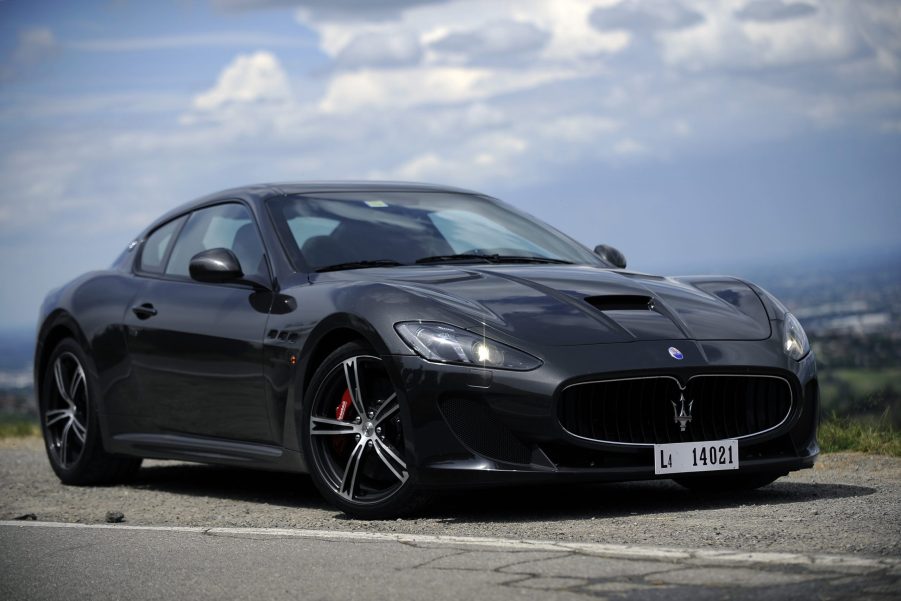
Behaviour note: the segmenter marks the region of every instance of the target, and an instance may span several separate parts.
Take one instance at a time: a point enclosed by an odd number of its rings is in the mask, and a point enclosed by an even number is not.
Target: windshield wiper
[[[423,264],[447,262],[455,262],[467,260],[480,260],[492,263],[533,263],[556,264],[572,264],[572,262],[564,260],[540,256],[529,256],[469,253],[464,254],[438,255],[420,258],[414,262],[418,264]]]
[[[323,272],[345,270],[366,268],[399,266],[404,265],[397,261],[389,259],[380,259],[376,260],[366,260],[351,262],[340,263],[319,268],[314,271],[318,272]]]
[[[557,264],[572,264],[572,262],[570,261],[541,256],[530,256],[508,255],[493,255],[492,257],[495,262],[500,263],[534,263]]]
[[[448,262],[469,260],[467,261],[478,260],[490,262],[492,261],[492,257],[488,255],[474,254],[471,253],[467,254],[459,254],[437,255],[424,257],[416,260],[415,264],[422,264]]]

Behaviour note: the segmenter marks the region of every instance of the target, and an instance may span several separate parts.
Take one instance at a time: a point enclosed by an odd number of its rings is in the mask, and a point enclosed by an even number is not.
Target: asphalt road
[[[418,535],[377,535],[368,537],[350,533],[224,529],[143,529],[139,527],[57,527],[52,525],[0,523],[0,545],[5,551],[0,559],[0,597],[6,599],[79,600],[123,598],[138,601],[158,599],[369,599],[456,601],[466,599],[576,600],[581,599],[665,599],[669,601],[716,599],[896,599],[901,586],[901,561],[781,554],[735,555],[719,552],[700,554],[683,551],[587,544],[577,545],[441,538]]]
[[[74,529],[21,524],[0,526],[0,599],[76,597],[145,599],[195,596],[237,598],[286,596],[337,599],[365,593],[376,598],[571,598],[589,596],[679,599],[683,597],[790,598],[843,598],[854,592],[869,598],[900,598],[897,568],[901,550],[901,459],[850,454],[826,455],[815,469],[798,472],[756,492],[707,496],[690,493],[667,481],[472,492],[443,497],[419,515],[398,521],[354,521],[324,504],[307,477],[169,462],[147,461],[134,483],[106,488],[65,487],[51,472],[39,440],[0,440],[0,521],[32,514],[40,521],[103,525],[100,529]],[[103,524],[108,511],[125,513],[125,524]],[[469,537],[500,539],[479,550]],[[813,561],[809,554],[837,556],[840,560]],[[66,593],[65,582],[80,582],[84,588]],[[434,536],[466,537],[461,541],[437,540]],[[547,541],[539,545],[509,542],[522,540]],[[280,532],[241,529],[281,528]]]

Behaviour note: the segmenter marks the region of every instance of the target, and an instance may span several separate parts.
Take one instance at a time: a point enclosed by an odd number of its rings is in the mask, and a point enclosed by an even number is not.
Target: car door
[[[268,413],[263,375],[263,343],[269,308],[259,300],[260,293],[248,284],[214,284],[197,282],[189,277],[190,259],[199,252],[213,248],[228,248],[234,252],[248,278],[269,284],[271,280],[262,242],[251,212],[242,203],[230,202],[196,210],[176,225],[178,232],[174,242],[161,251],[152,233],[144,247],[135,272],[143,284],[125,318],[128,332],[128,347],[134,371],[142,392],[138,412],[145,429],[155,433],[189,435],[256,442],[274,442]]]

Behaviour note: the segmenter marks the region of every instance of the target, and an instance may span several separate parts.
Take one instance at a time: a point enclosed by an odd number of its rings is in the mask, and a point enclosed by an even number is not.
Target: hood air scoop
[[[633,295],[607,295],[603,296],[595,296],[586,298],[585,301],[601,311],[639,311],[654,310],[653,300],[649,296]]]
[[[657,310],[654,299],[648,296],[638,295],[605,295],[585,298],[584,300],[597,309],[636,339],[655,339],[666,340],[683,338],[686,336],[671,319]]]

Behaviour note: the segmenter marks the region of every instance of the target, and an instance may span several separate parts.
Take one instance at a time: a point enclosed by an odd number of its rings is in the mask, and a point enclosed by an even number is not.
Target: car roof
[[[474,191],[449,186],[416,182],[393,181],[337,180],[329,181],[319,181],[272,183],[267,185],[278,193],[285,194],[293,194],[318,192],[354,191],[369,192],[404,191],[421,191],[444,192],[474,194]]]
[[[404,191],[437,192],[465,194],[480,194],[473,191],[455,187],[417,182],[350,180],[324,180],[322,181],[309,181],[262,183],[225,189],[185,203],[169,211],[157,219],[141,233],[143,238],[153,230],[177,216],[206,205],[229,199],[242,199],[256,203],[275,196],[286,196],[296,194],[326,193],[333,192],[395,192]]]

